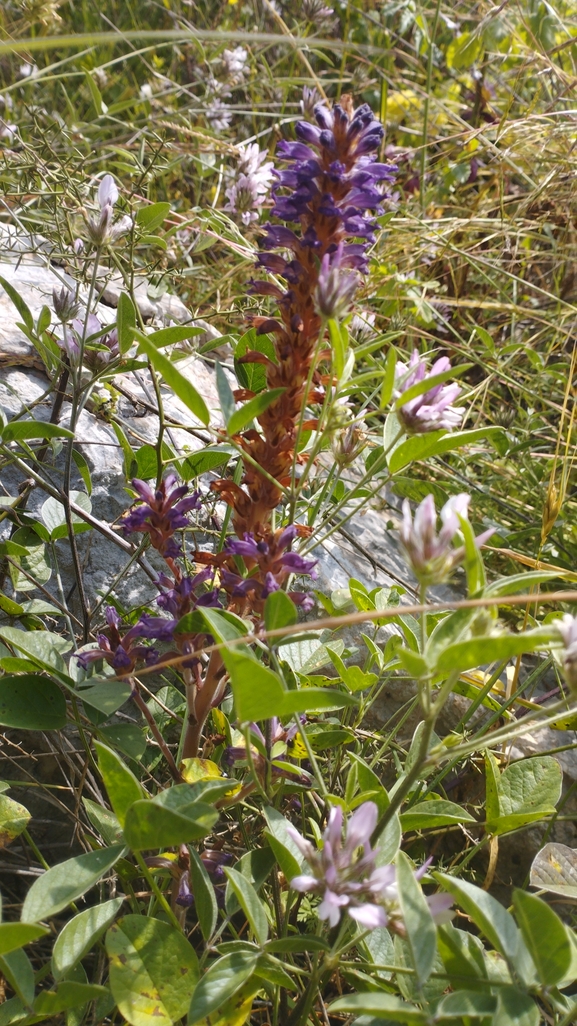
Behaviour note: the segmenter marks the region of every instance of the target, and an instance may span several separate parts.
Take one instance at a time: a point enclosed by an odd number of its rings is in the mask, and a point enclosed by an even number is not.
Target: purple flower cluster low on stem
[[[294,890],[320,895],[322,899],[317,910],[320,919],[326,921],[334,928],[339,922],[344,910],[363,927],[370,930],[380,927],[386,927],[403,935],[404,929],[398,894],[395,865],[378,866],[379,850],[371,848],[370,839],[377,823],[378,811],[376,804],[370,801],[363,804],[350,816],[343,841],[343,813],[340,807],[331,808],[327,827],[324,832],[322,849],[318,850],[291,825],[287,825],[288,832],[307,862],[311,872],[297,876],[289,882]],[[434,919],[444,921],[451,903],[450,896],[438,894],[426,899]],[[429,867],[427,862],[415,874],[416,879],[421,879]]]
[[[249,572],[245,578],[225,567],[221,569],[222,584],[233,597],[252,595],[255,600],[263,602],[272,592],[279,590],[287,578],[292,574],[316,578],[316,560],[306,559],[299,554],[290,550],[290,546],[297,535],[298,529],[296,525],[289,525],[268,540],[257,540],[251,533],[245,533],[244,538],[228,538],[223,551],[226,556],[242,556]],[[313,597],[302,592],[289,591],[289,596],[295,604],[300,606],[306,611],[313,607]]]

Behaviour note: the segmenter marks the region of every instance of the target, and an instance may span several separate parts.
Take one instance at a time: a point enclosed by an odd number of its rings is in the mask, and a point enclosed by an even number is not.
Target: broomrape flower
[[[353,300],[360,283],[360,277],[357,271],[342,268],[343,250],[342,242],[333,254],[326,253],[322,258],[319,273],[316,292],[316,304],[319,312],[326,318],[340,318],[346,314]]]
[[[317,910],[320,920],[328,920],[330,928],[338,925],[343,909],[362,926],[368,929],[386,927],[402,934],[404,929],[399,901],[395,865],[377,867],[378,849],[372,849],[370,839],[378,819],[377,805],[370,801],[362,804],[349,818],[343,842],[343,813],[340,807],[332,808],[323,837],[323,846],[319,851],[290,824],[286,828],[312,871],[298,876],[289,881],[294,890],[320,895],[322,900]],[[436,922],[445,921],[452,899],[447,895],[435,895],[426,899]],[[426,873],[429,861],[414,873],[418,880]]]
[[[182,555],[182,550],[173,536],[176,531],[190,526],[186,514],[200,508],[199,493],[195,492],[187,496],[188,485],[177,485],[178,477],[174,471],[169,471],[162,480],[158,489],[152,489],[144,480],[132,479],[132,486],[144,502],[133,508],[120,524],[125,534],[140,532],[149,534],[151,545],[167,559],[174,559]]]
[[[224,553],[229,556],[242,556],[248,564],[251,570],[256,566],[260,572],[258,577],[249,575],[245,578],[225,568],[221,568],[221,577],[224,587],[234,596],[248,595],[251,591],[256,599],[265,599],[274,591],[279,590],[286,578],[291,574],[299,574],[313,579],[317,578],[316,560],[307,559],[295,552],[287,551],[298,532],[297,525],[290,525],[268,540],[257,540],[252,533],[245,533],[243,539],[229,538],[225,541]],[[313,597],[305,593],[292,591],[287,593],[295,604],[301,606],[305,612],[310,610],[314,603]]]
[[[409,501],[405,499],[402,506],[403,520],[400,531],[400,540],[410,565],[415,575],[422,585],[427,586],[442,583],[462,561],[465,555],[464,545],[453,549],[453,541],[460,528],[460,517],[466,518],[471,496],[465,493],[461,493],[448,500],[440,511],[441,529],[437,534],[437,516],[433,495],[428,495],[417,508],[413,521]],[[494,533],[494,529],[489,529],[474,539],[478,548]]]
[[[90,664],[101,659],[107,663],[119,674],[125,674],[132,673],[137,663],[142,660],[147,664],[155,664],[159,659],[158,653],[155,649],[136,643],[138,638],[151,635],[146,633],[146,624],[140,622],[133,626],[122,638],[119,630],[121,618],[114,608],[109,606],[105,611],[105,616],[108,627],[108,635],[100,632],[97,636],[98,647],[76,654],[75,657],[83,669],[87,669]]]
[[[402,427],[408,434],[418,434],[443,429],[448,431],[460,425],[465,412],[450,405],[461,394],[462,388],[456,383],[449,384],[439,383],[405,403],[396,412]],[[426,361],[414,350],[408,366],[398,363],[396,369],[398,384],[393,396],[398,399],[403,393],[416,384],[450,370],[451,366],[449,359],[445,357],[436,360],[427,372]]]

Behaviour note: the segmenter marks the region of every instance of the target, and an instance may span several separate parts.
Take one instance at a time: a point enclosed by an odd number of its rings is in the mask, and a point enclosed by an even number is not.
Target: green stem
[[[165,896],[158,886],[153,876],[141,855],[140,852],[133,852],[134,856],[143,876],[149,885],[157,900],[172,924],[177,928],[179,932],[182,932],[182,927],[167,901]]]

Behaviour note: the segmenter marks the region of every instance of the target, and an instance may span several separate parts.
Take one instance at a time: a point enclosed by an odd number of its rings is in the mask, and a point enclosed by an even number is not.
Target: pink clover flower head
[[[560,661],[563,673],[571,691],[575,694],[577,691],[577,617],[566,612],[562,618],[554,621],[554,625],[558,630],[562,640],[564,647],[560,654]]]
[[[169,471],[162,480],[158,489],[154,489],[143,480],[133,479],[132,486],[143,501],[134,507],[123,519],[121,526],[125,534],[140,532],[148,534],[152,545],[167,559],[175,559],[182,554],[181,546],[173,538],[176,531],[190,526],[187,514],[200,508],[199,493],[195,492],[188,495],[188,486],[184,484],[179,485],[177,476],[173,471]]]
[[[396,869],[395,865],[375,866],[380,851],[371,848],[370,839],[377,823],[378,811],[376,804],[370,801],[361,804],[349,819],[343,840],[343,816],[341,807],[332,808],[323,836],[323,846],[319,851],[291,825],[287,825],[288,832],[306,861],[310,870],[292,879],[289,884],[295,890],[319,895],[322,899],[317,909],[320,920],[328,920],[330,927],[338,925],[343,909],[363,927],[370,930],[384,926],[403,935],[404,927],[399,900]],[[451,896],[439,894],[426,899],[436,922],[446,921],[451,902]],[[428,869],[429,861],[414,873],[419,880]]]
[[[440,511],[441,529],[437,533],[437,515],[433,497],[430,493],[418,506],[413,519],[409,502],[406,498],[402,504],[403,520],[400,530],[400,541],[413,572],[422,585],[428,586],[446,581],[454,569],[463,561],[465,554],[465,546],[453,547],[453,541],[460,528],[460,518],[466,518],[470,499],[469,494],[461,493],[448,500]],[[490,529],[484,532],[475,539],[478,548],[485,543],[494,532]]]
[[[437,383],[427,390],[405,403],[397,409],[397,415],[403,429],[410,434],[419,434],[443,429],[449,431],[460,426],[464,412],[451,405],[458,397],[463,389],[457,384]],[[393,396],[398,399],[413,386],[452,369],[450,362],[446,356],[436,360],[428,371],[426,362],[415,349],[408,366],[399,363],[396,368],[397,386]]]

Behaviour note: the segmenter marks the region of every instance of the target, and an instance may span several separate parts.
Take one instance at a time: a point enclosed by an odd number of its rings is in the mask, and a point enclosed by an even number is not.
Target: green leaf
[[[453,924],[449,923],[438,926],[438,949],[451,986],[455,989],[464,986],[465,980],[468,989],[485,992],[487,988],[487,979],[488,975],[483,945],[479,938],[469,932],[455,928]]]
[[[0,957],[0,971],[25,1006],[31,1007],[34,999],[35,987],[35,977],[33,968],[29,958],[22,949],[16,949]]]
[[[203,398],[193,385],[155,345],[146,335],[135,328],[134,333],[139,345],[139,349],[147,355],[154,368],[160,373],[166,382],[178,397],[204,425],[208,426],[210,419],[210,413]]]
[[[100,91],[92,75],[89,71],[85,70],[84,75],[85,84],[86,84],[90,92],[94,109],[95,115],[98,118],[103,112],[103,103]]]
[[[46,927],[25,923],[11,922],[0,924],[0,955],[4,955],[17,949],[21,948],[43,936],[50,932]]]
[[[33,315],[22,297],[15,287],[4,278],[0,276],[0,284],[6,292],[19,314],[28,330],[32,332],[34,328],[34,322]]]
[[[156,229],[162,225],[171,210],[171,206],[169,202],[157,202],[146,206],[142,206],[136,213],[136,224],[147,233],[153,233]]]
[[[552,909],[541,899],[517,888],[513,894],[513,905],[517,921],[536,968],[539,979],[543,986],[553,987],[563,979],[572,961],[572,951],[564,925]]]
[[[175,325],[155,331],[147,336],[155,345],[158,348],[179,343],[197,335],[203,333],[204,329],[196,326]]]
[[[9,844],[26,829],[31,817],[30,813],[24,806],[3,794],[0,794],[0,849],[7,846]]]
[[[64,506],[56,499],[49,497],[43,504],[41,511],[41,518],[49,532],[50,540],[55,540],[69,535]],[[70,494],[70,500],[83,509],[89,514],[92,510],[91,500],[86,493],[73,490]],[[90,526],[77,514],[73,513],[71,517],[76,532],[76,524],[84,530],[90,530]]]
[[[127,811],[124,826],[124,835],[127,843],[132,850],[155,849],[170,847],[201,839],[210,832],[219,815],[218,810],[206,804],[199,802],[190,804],[177,811],[161,806],[149,800],[140,800],[133,803]]]
[[[496,779],[498,807],[498,817],[493,819],[494,801],[492,795],[487,810],[486,831],[492,834],[502,834],[518,828],[526,824],[554,814],[556,804],[561,796],[562,782],[562,770],[560,764],[551,756],[538,756],[512,763]],[[491,757],[487,756],[488,764],[492,767]]]
[[[6,443],[14,441],[18,441],[34,439],[46,439],[58,437],[70,438],[74,438],[74,433],[68,429],[56,424],[33,420],[14,420],[7,423],[2,433],[2,441]]]
[[[231,449],[223,445],[218,447],[207,447],[199,451],[188,457],[181,463],[180,468],[181,477],[186,481],[224,465],[229,461],[234,453]]]
[[[107,716],[111,715],[119,709],[129,699],[132,692],[129,684],[124,681],[112,681],[89,677],[90,686],[86,687],[82,686],[78,687],[78,697],[82,699],[83,703]]]
[[[266,630],[268,631],[284,627],[296,623],[298,618],[296,607],[284,590],[279,590],[271,593],[266,599],[264,609],[264,617]]]
[[[92,484],[89,465],[83,454],[79,450],[72,448],[72,458],[81,477],[85,486],[88,496],[90,496],[92,492]]]
[[[507,595],[519,592],[528,591],[537,585],[558,579],[569,578],[576,576],[571,572],[560,567],[557,571],[529,571],[525,573],[513,575],[509,577],[501,578],[489,584],[484,591],[484,596],[496,596]]]
[[[423,985],[428,979],[433,968],[436,952],[436,931],[431,912],[414,873],[414,868],[404,852],[399,851],[396,862],[400,905],[406,932],[406,936],[418,981]]]
[[[434,877],[459,903],[491,943],[505,957],[513,962],[519,950],[519,932],[512,917],[494,897],[467,881],[441,873],[433,873]]]
[[[332,318],[328,322],[328,327],[333,353],[333,360],[334,372],[339,381],[344,372],[346,354],[349,344],[349,337],[347,328]]]
[[[399,648],[396,654],[403,668],[415,679],[420,679],[425,677],[430,673],[428,662],[422,655],[407,648]]]
[[[23,652],[33,661],[49,670],[56,670],[65,673],[66,668],[61,654],[70,650],[71,643],[59,635],[48,631],[26,631],[4,626],[0,631],[0,636],[11,645]]]
[[[121,826],[124,826],[127,811],[133,803],[144,798],[144,792],[138,780],[117,753],[99,742],[95,742],[98,764],[113,810]]]
[[[266,388],[266,369],[263,364],[255,362],[241,362],[241,358],[248,352],[254,352],[261,353],[274,363],[276,362],[276,356],[274,344],[269,335],[263,335],[257,336],[254,328],[250,328],[242,337],[236,345],[234,352],[234,366],[237,379],[242,387],[250,390],[256,394]],[[217,344],[221,344],[221,340],[216,340]]]
[[[482,35],[477,35],[471,32],[464,32],[451,42],[448,47],[446,53],[446,62],[449,69],[460,70],[469,68],[482,55],[484,48],[484,44]]]
[[[117,317],[116,324],[120,354],[124,355],[130,348],[134,339],[133,329],[136,327],[136,311],[133,301],[127,293],[123,292],[119,295],[117,310]]]
[[[497,1006],[497,999],[490,994],[464,990],[458,990],[442,999],[436,1010],[436,1019],[457,1019],[461,1021],[465,1018],[482,1019],[492,1016]]]
[[[233,693],[236,715],[241,722],[251,722],[270,718],[278,715],[286,693],[278,675],[248,654],[231,649],[223,649],[221,654],[225,665],[229,673]]]
[[[291,953],[299,953],[315,951],[326,951],[330,950],[330,944],[324,938],[312,935],[293,935],[268,942],[266,946],[266,952]]]
[[[188,1017],[188,1026],[192,1026],[203,1021],[213,1012],[237,993],[253,974],[257,964],[258,956],[257,952],[238,951],[224,956],[212,964],[205,975],[201,979],[193,995]]]
[[[434,799],[429,801],[423,801],[416,804],[401,815],[401,823],[403,830],[418,830],[466,822],[475,822],[474,817],[460,806],[452,802],[441,799]]]
[[[397,352],[394,346],[390,346],[387,355],[385,367],[385,372],[381,388],[381,393],[379,407],[382,411],[388,405],[391,399],[394,389],[397,358]]]
[[[479,636],[447,646],[438,656],[434,669],[437,674],[447,674],[456,668],[462,671],[473,668],[486,663],[486,655],[490,652],[491,661],[499,662],[520,654],[541,650],[547,647],[551,638],[551,630],[538,628],[521,634],[511,634]]]
[[[264,806],[263,811],[268,827],[266,834],[267,840],[271,847],[285,877],[289,883],[295,877],[301,874],[302,856],[297,846],[287,830],[287,820],[279,811],[270,806]]]
[[[499,427],[488,427],[457,432],[434,431],[421,435],[415,435],[402,442],[389,454],[388,465],[391,473],[396,473],[410,463],[452,451],[466,445],[486,438],[490,439],[493,435],[502,433],[503,429]]]
[[[71,981],[62,981],[55,990],[50,989],[41,992],[36,999],[33,1006],[34,1014],[46,1017],[52,1017],[61,1012],[82,1005],[106,995],[107,989],[102,986]]]
[[[117,748],[131,759],[138,761],[147,749],[146,729],[135,723],[114,723],[108,726],[100,727],[99,732],[105,742],[111,747]]]
[[[95,850],[69,859],[49,869],[35,880],[27,894],[22,909],[21,919],[23,923],[35,923],[40,920],[50,918],[81,896],[102,878],[115,864],[122,854],[123,846],[119,844],[112,847]]]
[[[190,861],[190,872],[191,886],[194,896],[195,908],[204,941],[208,942],[215,930],[218,918],[218,907],[213,885],[204,864],[195,849],[189,847]]]
[[[339,999],[328,1006],[328,1011],[334,1013],[340,1012],[361,1015],[371,1015],[381,1018],[384,1024],[389,1021],[410,1024],[425,1024],[430,1022],[428,1015],[416,1007],[391,994],[376,991],[371,992],[351,994]]]
[[[193,948],[183,935],[173,926],[157,919],[136,915],[126,915],[108,930],[105,943],[110,962],[110,987],[120,1013],[133,1026],[171,1026],[186,1013],[199,976],[198,961]]]
[[[543,1021],[538,1007],[529,995],[512,986],[504,986],[497,989],[498,1005],[493,1022],[499,1026],[538,1026]]]
[[[283,388],[277,388],[259,394],[252,399],[244,403],[231,417],[226,426],[228,434],[232,436],[238,433],[251,421],[256,418],[266,410],[286,390]]]
[[[125,898],[121,896],[89,908],[75,915],[62,929],[55,942],[52,954],[52,970],[55,981],[60,979],[70,972],[76,965],[91,949],[114,920]]]
[[[57,684],[47,677],[31,674],[0,677],[0,722],[3,726],[27,730],[43,730],[60,729],[66,724],[66,704],[64,696]]]
[[[122,830],[116,816],[109,810],[100,804],[94,802],[87,798],[83,798],[82,803],[85,809],[90,822],[102,837],[106,845],[110,846],[115,844],[124,843],[124,839]]]
[[[531,868],[530,880],[531,886],[546,890],[570,898],[577,898],[577,851],[559,842],[550,842],[544,846],[534,859]]]
[[[268,922],[257,892],[248,879],[234,869],[225,867],[224,871],[231,887],[247,919],[253,934],[261,946],[265,944],[268,938]]]
[[[235,411],[235,400],[228,379],[220,362],[216,360],[216,383],[219,399],[221,411],[223,415],[224,423],[228,423]]]

